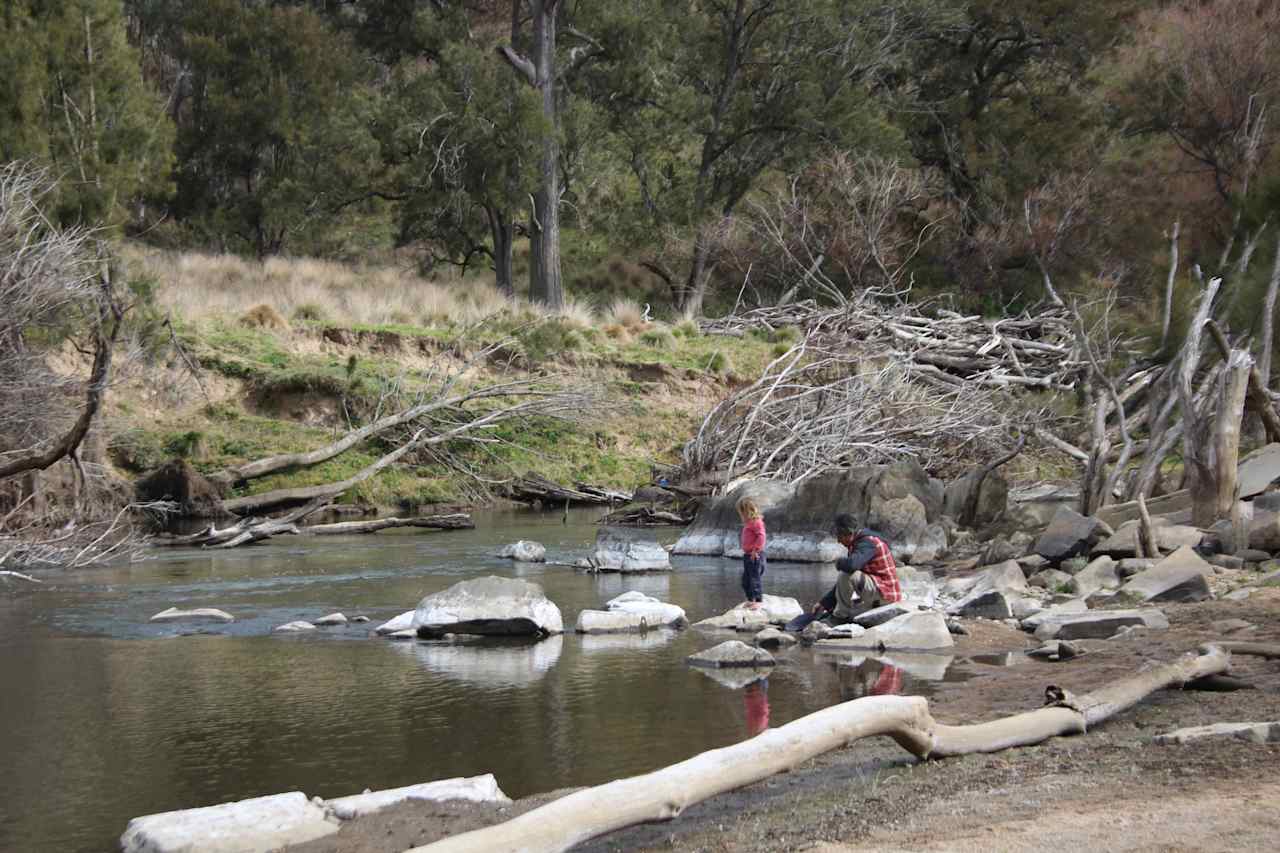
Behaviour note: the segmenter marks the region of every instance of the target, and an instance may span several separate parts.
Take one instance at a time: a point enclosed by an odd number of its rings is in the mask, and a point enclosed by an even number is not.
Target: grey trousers
[[[849,573],[839,572],[835,587],[837,602],[833,614],[836,618],[847,620],[882,605],[883,597],[874,580],[860,571]]]

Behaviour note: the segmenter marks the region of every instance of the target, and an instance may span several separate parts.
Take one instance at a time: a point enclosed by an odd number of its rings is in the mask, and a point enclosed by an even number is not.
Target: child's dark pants
[[[744,555],[743,560],[743,568],[741,580],[742,588],[747,601],[763,602],[762,579],[766,569],[766,561],[763,555],[756,556]]]

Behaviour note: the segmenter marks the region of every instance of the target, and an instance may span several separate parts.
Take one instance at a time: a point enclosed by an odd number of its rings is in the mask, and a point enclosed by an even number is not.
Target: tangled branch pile
[[[922,366],[906,360],[874,358],[869,347],[824,345],[815,331],[808,338],[771,363],[757,381],[720,402],[705,419],[694,439],[683,450],[683,470],[686,480],[712,474],[726,482],[747,474],[794,482],[829,468],[890,461],[913,455],[927,468],[945,468],[994,455],[1002,446],[1008,431],[994,399],[996,390],[979,382],[963,382],[953,385],[922,380]]]
[[[885,306],[866,299],[823,310],[811,301],[762,308],[702,322],[701,329],[706,334],[740,336],[753,329],[773,330],[785,326],[799,327],[824,348],[861,347],[881,357],[888,357],[908,368],[922,382],[958,387],[965,383],[1005,388],[1015,386],[1069,390],[1087,364],[1079,350],[1072,317],[1065,308],[1054,307],[995,320],[938,309],[933,317],[923,315],[921,306]]]

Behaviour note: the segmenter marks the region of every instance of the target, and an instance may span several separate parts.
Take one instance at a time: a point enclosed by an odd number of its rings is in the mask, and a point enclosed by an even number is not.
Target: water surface
[[[390,531],[367,537],[287,538],[228,552],[181,551],[133,564],[47,575],[45,588],[0,587],[0,851],[112,851],[129,817],[294,790],[329,797],[491,771],[510,797],[599,782],[655,769],[849,698],[888,688],[927,693],[927,681],[944,677],[948,660],[900,656],[898,674],[862,657],[791,650],[767,681],[750,686],[684,666],[684,657],[731,635],[658,631],[641,636],[556,637],[536,643],[486,640],[451,643],[397,643],[369,636],[379,622],[412,608],[421,597],[473,576],[514,574],[542,585],[571,630],[577,613],[633,588],[682,606],[693,621],[721,612],[740,601],[739,563],[723,559],[674,558],[675,572],[643,576],[590,575],[562,567],[519,565],[492,556],[500,545],[524,537],[544,542],[552,560],[584,555],[594,538],[596,511],[582,511],[569,517],[526,512],[476,514],[478,530],[453,532]],[[833,582],[833,567],[770,564],[765,591],[812,602]],[[237,616],[233,624],[207,626],[151,625],[148,617],[168,607],[219,607]],[[333,611],[371,616],[373,622],[301,635],[271,635],[272,627],[298,619],[314,619]]]

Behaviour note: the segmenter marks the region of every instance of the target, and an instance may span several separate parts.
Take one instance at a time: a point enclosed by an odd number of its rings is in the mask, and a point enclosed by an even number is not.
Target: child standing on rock
[[[764,554],[766,543],[766,535],[764,522],[760,511],[752,499],[743,497],[737,504],[737,510],[743,525],[741,533],[741,547],[743,551],[743,568],[741,582],[746,599],[745,608],[755,610],[760,609],[763,605],[762,579],[766,566]]]

